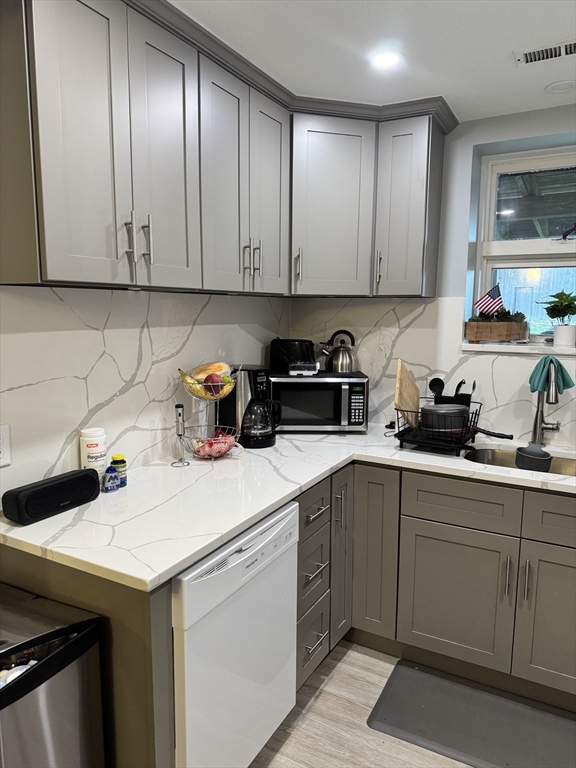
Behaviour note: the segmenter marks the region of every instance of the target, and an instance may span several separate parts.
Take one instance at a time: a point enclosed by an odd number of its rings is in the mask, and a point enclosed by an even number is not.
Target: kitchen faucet
[[[538,390],[536,411],[534,419],[532,433],[530,443],[537,445],[544,445],[544,431],[559,431],[561,425],[559,421],[552,423],[546,422],[544,416],[544,398],[546,398],[546,403],[550,405],[556,404],[559,402],[556,365],[551,360],[548,367],[548,382],[547,393]]]

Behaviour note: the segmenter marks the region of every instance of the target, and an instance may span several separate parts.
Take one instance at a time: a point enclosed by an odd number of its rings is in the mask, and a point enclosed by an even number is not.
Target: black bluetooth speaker
[[[26,525],[74,508],[90,502],[97,498],[100,492],[99,474],[92,468],[72,471],[44,480],[9,490],[2,495],[3,514],[11,521]]]

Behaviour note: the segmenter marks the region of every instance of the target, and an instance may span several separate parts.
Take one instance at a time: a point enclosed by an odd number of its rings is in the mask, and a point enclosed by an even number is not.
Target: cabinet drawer
[[[330,591],[327,591],[299,621],[297,627],[297,689],[300,688],[328,653],[329,647],[330,603]]]
[[[302,617],[326,591],[330,585],[330,526],[328,522],[325,526],[307,539],[299,546],[298,553],[298,618]]]
[[[515,536],[520,536],[522,513],[523,491],[504,487],[414,473],[404,472],[402,479],[402,514],[414,517],[496,533]]]
[[[301,544],[309,537],[322,528],[330,519],[330,494],[331,488],[330,477],[322,481],[296,498],[299,505],[299,540]]]
[[[558,496],[546,493],[526,492],[524,498],[524,507],[522,527],[522,537],[538,541],[576,548],[576,499],[571,496]]]

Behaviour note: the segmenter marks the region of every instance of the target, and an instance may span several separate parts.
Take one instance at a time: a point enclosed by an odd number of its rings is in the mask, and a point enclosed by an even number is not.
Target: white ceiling
[[[576,39],[576,3],[572,0],[169,0],[172,4],[296,95],[380,105],[442,95],[461,121],[574,103],[576,90],[552,95],[542,89],[551,82],[576,79],[576,55],[517,68],[512,52]],[[370,52],[389,43],[405,54],[403,68],[377,73],[366,59]]]

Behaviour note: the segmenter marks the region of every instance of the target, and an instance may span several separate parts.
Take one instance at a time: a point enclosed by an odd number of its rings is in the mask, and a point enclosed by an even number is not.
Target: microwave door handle
[[[343,383],[341,386],[341,396],[342,394],[341,405],[342,409],[341,414],[341,426],[348,426],[349,404],[349,385]]]

